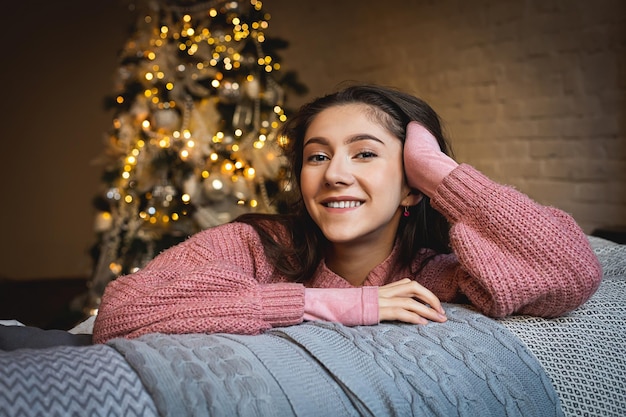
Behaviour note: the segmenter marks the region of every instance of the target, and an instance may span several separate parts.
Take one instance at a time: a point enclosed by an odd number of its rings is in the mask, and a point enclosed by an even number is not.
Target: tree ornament
[[[153,111],[154,129],[161,130],[165,132],[172,132],[180,127],[180,116],[177,111],[170,109],[158,109]]]

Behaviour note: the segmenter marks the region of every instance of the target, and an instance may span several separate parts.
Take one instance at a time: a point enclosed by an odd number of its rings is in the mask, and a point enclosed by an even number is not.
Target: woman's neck
[[[354,243],[346,244],[333,244],[328,252],[325,262],[328,268],[354,286],[361,286],[367,278],[368,274],[388,257],[393,248],[393,243],[382,242],[378,244],[356,245]]]

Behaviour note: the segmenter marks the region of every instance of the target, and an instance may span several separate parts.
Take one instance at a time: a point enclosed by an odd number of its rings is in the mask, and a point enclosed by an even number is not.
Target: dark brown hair
[[[278,272],[297,282],[305,282],[312,277],[327,248],[327,241],[306,210],[299,188],[303,161],[303,148],[306,131],[315,117],[322,111],[330,107],[351,104],[365,104],[372,110],[371,116],[385,128],[404,143],[408,122],[416,121],[429,130],[437,140],[442,151],[450,156],[450,148],[443,134],[439,116],[427,103],[416,97],[391,88],[372,85],[355,85],[316,99],[300,108],[298,112],[285,123],[280,134],[288,139],[284,151],[290,165],[292,179],[287,213],[271,215],[265,214],[246,214],[234,220],[252,225],[260,235],[266,254],[275,266]],[[445,218],[431,207],[429,198],[425,196],[412,209],[409,217],[402,216],[396,236],[399,253],[400,267],[410,266],[421,248],[429,248],[439,253],[449,253],[449,226]],[[284,225],[290,236],[277,236],[276,221]]]

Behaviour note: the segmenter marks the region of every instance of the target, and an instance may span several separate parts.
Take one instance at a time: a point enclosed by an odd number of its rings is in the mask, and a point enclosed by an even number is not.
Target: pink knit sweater
[[[495,183],[468,165],[461,165],[450,173],[439,186],[430,203],[448,219],[452,226],[450,234],[453,254],[438,254],[415,276],[396,267],[396,251],[370,272],[362,288],[355,288],[321,262],[310,285],[314,288],[338,288],[334,293],[351,310],[343,324],[374,324],[378,321],[377,287],[407,277],[417,280],[432,291],[445,303],[467,300],[487,316],[498,317],[517,313],[548,317],[560,315],[575,308],[587,300],[598,287],[602,274],[601,267],[582,231],[570,216],[557,209],[540,205],[512,188]],[[272,327],[298,324],[305,319],[305,287],[275,273],[264,253],[259,237],[250,225],[230,223],[203,231],[158,256],[139,272],[119,278],[109,284],[104,294],[94,328],[94,342],[100,343],[115,337],[134,337],[153,332],[173,333],[216,332],[256,334]],[[309,290],[308,303],[319,303],[319,294]],[[334,311],[340,322],[343,313]],[[421,256],[432,255],[426,249]],[[316,311],[313,305],[306,308]]]

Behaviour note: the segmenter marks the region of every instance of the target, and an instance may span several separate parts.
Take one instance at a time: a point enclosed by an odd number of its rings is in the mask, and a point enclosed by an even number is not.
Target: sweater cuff
[[[293,283],[275,283],[259,285],[260,313],[262,319],[267,322],[273,327],[289,326],[303,322],[304,308],[304,285]]]
[[[319,320],[340,323],[347,326],[370,325],[378,324],[379,320],[378,305],[378,287],[354,287],[350,288],[307,288],[305,291],[305,307],[304,320],[316,321]]]
[[[458,222],[466,213],[475,211],[477,204],[485,200],[488,195],[497,192],[496,189],[499,185],[471,166],[466,164],[461,164],[451,172],[442,182],[431,199],[431,205],[452,222]]]
[[[362,287],[363,311],[363,325],[373,325],[379,323],[379,287],[373,286],[371,287]]]

